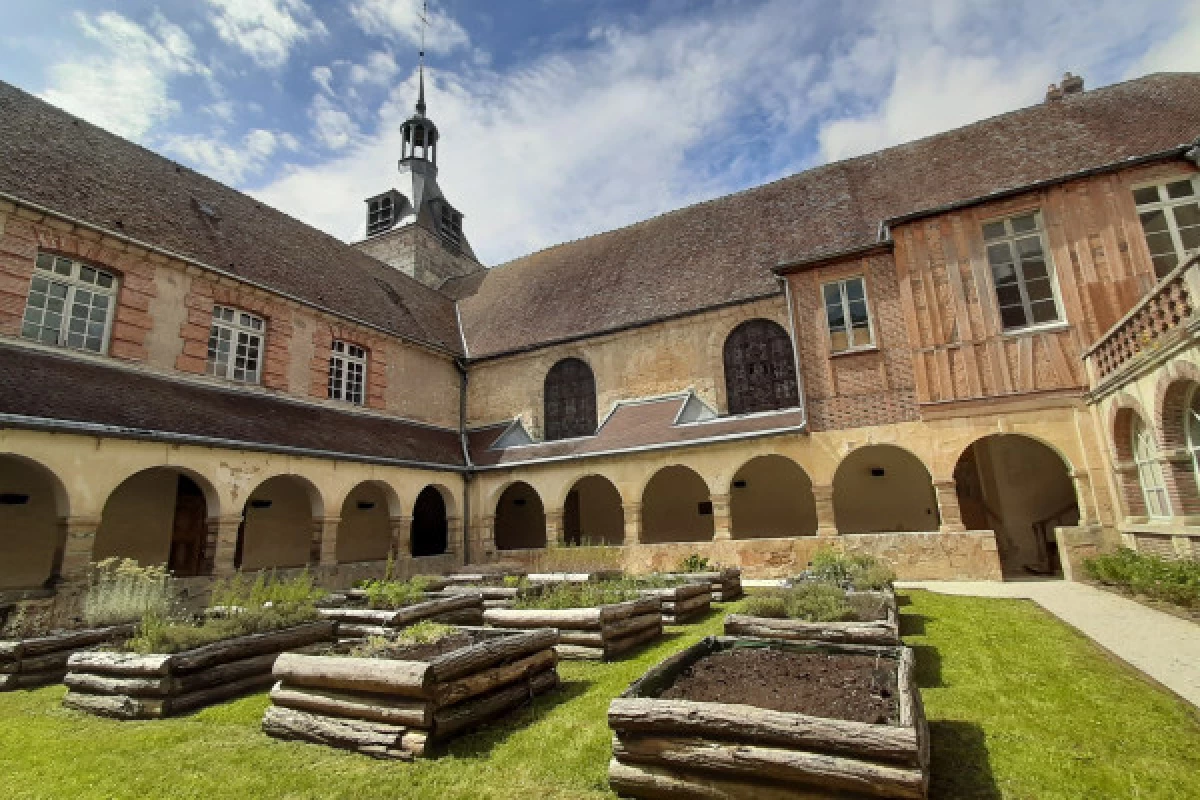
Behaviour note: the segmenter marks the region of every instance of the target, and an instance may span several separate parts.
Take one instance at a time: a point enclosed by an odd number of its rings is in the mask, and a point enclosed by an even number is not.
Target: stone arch
[[[729,491],[732,539],[779,538],[815,535],[817,528],[817,514],[811,479],[802,467],[785,455],[767,454],[752,458],[741,466],[731,479]]]
[[[596,474],[590,474],[577,479],[568,489],[563,504],[563,530],[565,543],[574,545],[592,544],[620,545],[624,539],[624,513],[622,497],[618,488],[606,477]]]
[[[445,554],[449,548],[449,520],[453,497],[446,488],[432,483],[423,488],[415,500],[412,518],[411,541],[411,556],[418,557]]]
[[[731,331],[724,341],[722,362],[725,376],[726,400],[729,414],[743,414],[799,406],[799,391],[795,365],[794,344],[782,325],[766,318],[755,318],[741,323]]]
[[[939,528],[938,506],[930,472],[922,460],[905,448],[892,444],[871,444],[854,449],[842,459],[833,477],[833,497],[836,525],[839,533],[857,533],[935,531]]]
[[[308,478],[295,474],[280,474],[264,480],[249,494],[244,507],[235,556],[235,567],[248,570],[281,567],[300,567],[314,561],[313,544],[317,520],[324,516],[324,503],[320,491]]]
[[[682,465],[672,465],[661,468],[649,479],[642,492],[640,541],[647,543],[711,541],[715,531],[712,502],[707,484],[699,474],[690,468]]]
[[[1149,419],[1136,399],[1123,391],[1113,398],[1109,416],[1110,445],[1116,467],[1116,476],[1127,515],[1133,517],[1145,517],[1150,515],[1135,459],[1133,446],[1135,429],[1148,424]]]
[[[547,541],[545,512],[540,495],[531,485],[522,481],[516,481],[504,488],[495,504],[495,521],[494,538],[496,549],[501,550],[543,548]]]
[[[347,494],[340,507],[336,545],[336,559],[338,563],[348,563],[386,560],[391,551],[392,541],[392,518],[401,516],[402,510],[400,499],[391,485],[381,480],[366,480],[353,487]]]
[[[1200,515],[1200,416],[1200,367],[1185,361],[1172,361],[1165,369],[1156,387],[1155,426],[1160,449],[1165,452],[1188,452],[1190,459],[1171,459],[1163,465],[1167,487],[1174,507],[1179,514],[1190,516]]]
[[[571,356],[558,361],[547,371],[543,387],[543,434],[546,441],[594,435],[597,427],[597,399],[595,378],[591,366],[582,358]]]
[[[110,492],[103,509],[93,548],[93,561],[114,557],[132,559],[143,565],[162,564],[180,578],[211,573],[214,543],[209,537],[209,521],[219,517],[221,509],[218,492],[206,478],[193,470],[173,465],[162,465],[145,468],[127,477]]]
[[[48,585],[56,576],[62,557],[65,535],[63,520],[70,515],[70,500],[64,484],[52,470],[35,460],[11,453],[2,453],[0,457],[0,589],[30,589]]]
[[[954,483],[963,523],[968,530],[991,530],[995,532],[1002,567],[1006,573],[1062,574],[1054,528],[1078,525],[1081,508],[1072,476],[1072,466],[1059,450],[1046,441],[1027,434],[1003,433],[980,437],[964,448],[955,466]]]

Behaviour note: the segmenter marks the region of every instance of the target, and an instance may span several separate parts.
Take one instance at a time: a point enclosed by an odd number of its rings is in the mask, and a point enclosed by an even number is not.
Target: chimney
[[[1071,94],[1082,93],[1084,89],[1084,78],[1074,75],[1068,71],[1063,76],[1060,86],[1061,90],[1064,95]]]
[[[1046,90],[1045,101],[1047,104],[1061,99],[1063,95],[1062,91],[1057,84],[1051,83]]]

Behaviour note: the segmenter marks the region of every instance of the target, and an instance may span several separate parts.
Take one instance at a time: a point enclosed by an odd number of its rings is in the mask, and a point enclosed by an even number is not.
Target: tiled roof
[[[614,231],[553,247],[489,270],[476,291],[459,302],[465,335],[471,358],[512,351],[777,292],[772,266],[875,242],[883,220],[1162,151],[1194,140],[1200,133],[1200,74],[1158,74],[1125,83],[1064,97],[1062,101],[1034,106],[876,153],[818,167],[760,187],[675,211]],[[474,288],[465,283],[454,287],[459,297]]]
[[[318,306],[457,353],[462,349],[452,302],[444,296],[344,243],[260,202],[56,108],[0,80],[0,190],[102,228],[118,232],[291,295]],[[220,219],[214,223],[200,211],[201,204],[213,209]]]
[[[347,458],[377,461],[410,461],[459,467],[463,463],[460,437],[456,431],[428,427],[393,418],[301,403],[245,390],[206,385],[24,347],[0,344],[0,414],[18,415],[41,427],[70,429],[70,423],[113,426],[134,439],[169,440],[182,436],[227,440],[266,450],[309,449]]]
[[[800,432],[805,424],[805,412],[800,408],[679,424],[674,423],[690,396],[686,393],[645,400],[624,402],[617,405],[594,436],[544,442],[525,446],[496,449],[490,447],[511,423],[504,423],[474,430],[467,434],[472,463],[479,467],[513,466],[526,462],[600,455],[634,449],[678,447],[734,437],[748,437],[786,430]]]

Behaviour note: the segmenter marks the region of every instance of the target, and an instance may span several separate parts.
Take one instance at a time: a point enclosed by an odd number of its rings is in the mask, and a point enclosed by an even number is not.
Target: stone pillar
[[[340,524],[340,517],[336,516],[316,518],[314,526],[314,534],[310,556],[310,564],[325,567],[337,567],[337,546],[338,528]]]
[[[493,515],[486,515],[481,518],[481,527],[480,531],[481,537],[481,554],[485,560],[493,557],[496,553],[495,538],[495,533],[496,517]]]
[[[546,543],[546,547],[557,547],[565,545],[564,512],[561,510],[557,511],[545,511]]]
[[[408,516],[394,516],[389,518],[389,524],[391,537],[390,552],[394,562],[398,564],[411,558],[411,540],[412,518]]]
[[[92,562],[95,536],[100,523],[100,517],[88,516],[71,516],[63,519],[62,524],[65,534],[61,560],[57,565],[56,573],[65,585],[81,586],[86,584],[89,566]]]
[[[725,541],[732,540],[730,506],[730,496],[726,494],[714,494],[709,497],[712,504],[714,530],[714,541]]]
[[[623,505],[624,536],[623,545],[632,546],[639,544],[640,539],[641,517],[641,503],[627,503]]]
[[[464,526],[462,517],[447,517],[447,553],[459,555],[463,554],[464,536]]]
[[[952,479],[934,482],[934,484],[941,522],[939,530],[944,533],[961,532],[965,531],[958,499],[956,482]]]
[[[834,490],[832,485],[814,485],[812,489],[814,497],[817,521],[817,536],[826,537],[838,535],[835,516],[833,496]]]
[[[212,544],[206,547],[206,558],[211,564],[210,574],[217,576],[227,576],[233,574],[237,569],[235,562],[239,534],[242,522],[242,514],[216,518],[209,521],[209,540]]]
[[[1079,512],[1079,526],[1092,526],[1100,524],[1098,510],[1095,506],[1090,475],[1086,470],[1074,470],[1070,476],[1074,486]]]

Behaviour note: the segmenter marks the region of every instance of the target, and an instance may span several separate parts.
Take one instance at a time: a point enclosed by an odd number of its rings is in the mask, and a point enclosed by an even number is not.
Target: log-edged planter
[[[0,690],[5,690],[37,687],[60,682],[67,673],[68,660],[72,654],[97,646],[126,639],[133,635],[134,625],[125,624],[69,631],[58,631],[43,635],[10,640],[0,640]]]
[[[526,577],[529,582],[537,584],[572,583],[582,583],[615,580],[620,579],[624,573],[620,570],[597,570],[582,572],[555,572],[529,573]]]
[[[712,602],[727,602],[739,599],[744,596],[744,592],[741,581],[741,569],[736,567],[729,567],[714,571],[686,573],[670,573],[666,576],[691,581],[707,583],[712,590]]]
[[[271,670],[279,653],[334,639],[335,624],[330,621],[317,621],[274,631],[240,636],[172,654],[146,654],[96,651],[77,653],[70,657],[64,682],[69,689],[63,701],[66,707],[119,719],[156,719],[191,711],[231,698],[269,687],[272,683]]]
[[[489,609],[484,612],[484,622],[496,628],[521,629],[552,628],[558,630],[557,652],[562,659],[607,660],[618,657],[662,635],[661,599],[657,597],[644,597],[638,599],[592,607],[561,609]]]
[[[359,638],[372,635],[385,635],[389,632],[427,620],[449,624],[482,625],[483,599],[477,591],[458,595],[429,599],[396,609],[374,609],[341,607],[318,609],[322,618],[338,621],[338,636],[344,638]]]
[[[724,621],[724,631],[726,635],[797,641],[821,641],[835,643],[878,645],[901,645],[896,600],[893,590],[881,591],[848,592],[847,596],[858,595],[879,598],[882,604],[883,618],[830,622],[809,622],[805,620],[761,617],[737,614],[729,614]]]
[[[558,685],[554,630],[514,632],[466,629],[474,643],[424,661],[336,656],[285,654],[276,661],[273,674],[277,682],[271,692],[272,705],[265,714],[262,725],[266,733],[277,738],[304,741],[355,751],[372,757],[410,761],[427,753],[425,749],[509,711]]]
[[[452,584],[437,592],[430,592],[428,596],[432,598],[440,598],[474,594],[480,595],[483,599],[483,609],[494,608],[510,608],[517,599],[540,595],[546,586],[542,584],[533,584],[517,587],[510,587],[498,584],[480,583],[469,584]]]
[[[706,583],[687,583],[667,588],[650,588],[642,590],[643,595],[650,597],[658,597],[662,603],[662,615],[664,623],[670,625],[684,624],[704,616],[711,610],[711,589]]]
[[[821,797],[922,799],[927,796],[929,777],[929,731],[914,676],[914,657],[910,648],[759,640],[736,637],[708,637],[652,668],[609,705],[608,721],[615,734],[608,776],[611,788],[621,795],[642,798],[799,798]],[[710,654],[740,648],[767,648],[790,652],[871,656],[894,671],[898,690],[896,719],[887,723],[870,723],[777,711],[741,703],[705,702],[660,697],[688,667]]]

